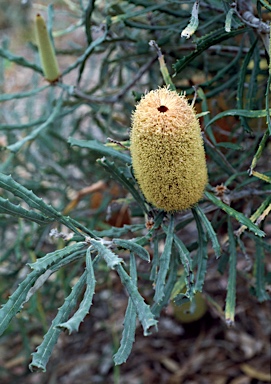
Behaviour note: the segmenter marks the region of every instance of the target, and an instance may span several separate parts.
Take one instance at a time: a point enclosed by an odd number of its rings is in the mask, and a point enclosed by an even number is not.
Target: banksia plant
[[[183,210],[191,207],[201,199],[207,182],[207,171],[205,155],[199,122],[192,107],[188,103],[186,97],[166,88],[162,88],[157,90],[149,92],[138,104],[132,118],[131,143],[131,155],[135,176],[146,199],[156,207],[170,212]]]
[[[58,80],[60,76],[60,73],[57,60],[53,46],[48,33],[45,21],[41,15],[37,14],[35,19],[36,35],[37,43],[39,51],[42,67],[44,74],[45,78],[50,82],[54,82]]]
[[[209,372],[217,373],[214,365],[186,369],[193,356],[192,344],[196,341],[199,354],[206,353],[206,344],[197,342],[203,329],[210,348],[220,351],[219,361],[226,367],[235,367],[230,376],[242,374],[264,382],[269,380],[267,363],[270,359],[265,354],[269,349],[270,327],[266,327],[270,300],[271,266],[270,254],[271,198],[270,139],[271,135],[270,100],[271,68],[266,60],[269,51],[270,9],[267,1],[258,1],[256,8],[250,0],[236,0],[236,7],[224,1],[220,10],[218,1],[184,3],[171,1],[164,7],[160,1],[56,1],[56,10],[49,4],[47,20],[61,38],[59,50],[64,58],[61,83],[57,60],[43,18],[38,14],[36,20],[37,38],[43,71],[31,44],[22,58],[17,26],[11,42],[3,35],[0,48],[0,112],[0,237],[0,315],[1,357],[0,384],[16,381],[27,384],[38,378],[43,382],[71,380],[84,383],[94,377],[101,382],[128,382],[131,375],[139,382],[144,382],[147,369],[150,382],[186,381],[212,381]],[[248,372],[247,355],[240,346],[240,331],[245,335],[254,335],[255,343],[261,342],[261,372]],[[199,122],[193,107],[182,93],[194,94],[193,83],[197,86],[197,104],[205,116],[203,122],[208,160],[208,176]],[[127,126],[131,118],[131,92],[136,96],[145,87],[151,91],[142,98],[132,116],[131,158],[127,146]],[[224,337],[231,350],[241,350],[237,365],[233,354],[220,348]],[[48,374],[29,378],[26,370],[45,372],[51,355]],[[92,356],[86,371],[77,368],[83,363],[86,356]],[[165,361],[168,357],[179,370],[171,373]],[[31,12],[46,8],[33,1]],[[157,345],[163,345],[163,354],[157,359]],[[50,82],[43,87],[41,73]],[[157,89],[162,81],[171,88]],[[155,332],[149,341],[141,338]],[[61,370],[63,359],[69,369]],[[113,367],[126,362],[126,368]],[[196,33],[196,40],[185,40]],[[171,73],[179,93],[174,90]],[[259,356],[251,356],[253,365]],[[230,373],[225,369],[225,382]],[[195,321],[194,325],[178,325]],[[235,325],[229,332],[225,327]],[[130,174],[133,165],[135,178]]]

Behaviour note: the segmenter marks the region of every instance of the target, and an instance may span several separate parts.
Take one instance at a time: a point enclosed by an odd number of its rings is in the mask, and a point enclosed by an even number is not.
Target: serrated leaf
[[[131,193],[135,200],[140,206],[143,212],[148,213],[148,211],[145,205],[145,203],[142,196],[141,195],[131,182],[125,175],[123,171],[112,162],[109,161],[105,158],[103,158],[97,161],[106,169],[106,170],[110,172],[111,176],[113,177],[120,182],[122,186],[128,190]]]
[[[132,281],[131,277],[130,277],[119,263],[115,268],[120,277],[122,283],[125,287],[128,293],[131,298],[136,309],[139,320],[142,325],[144,332],[145,336],[149,334],[148,329],[153,326],[156,326],[157,322],[154,318],[149,306],[145,302],[141,295],[140,295],[136,286]]]
[[[116,266],[123,262],[123,259],[118,257],[118,256],[106,247],[102,242],[97,240],[91,239],[91,243],[100,256],[103,257],[107,264],[109,268],[114,269],[116,268]]]
[[[93,233],[98,237],[118,237],[122,236],[126,234],[130,231],[130,232],[134,232],[145,229],[146,228],[145,224],[134,224],[130,225],[124,224],[124,226],[120,228],[121,227],[111,227],[111,228],[99,231],[97,230],[93,230]]]
[[[57,327],[68,330],[70,335],[73,332],[78,332],[80,324],[84,319],[89,312],[91,307],[95,288],[95,284],[96,282],[94,272],[93,265],[90,253],[90,248],[87,249],[86,256],[86,271],[87,275],[86,282],[87,287],[86,288],[83,299],[80,304],[79,308],[69,320],[65,322],[58,325]]]
[[[221,248],[216,234],[210,222],[203,211],[199,206],[200,205],[197,205],[193,208],[195,212],[199,217],[199,218],[203,224],[207,232],[207,234],[210,239],[217,258],[220,256],[221,252]]]
[[[42,285],[46,282],[53,272],[52,270],[48,269],[43,273],[43,274],[39,276],[35,282],[35,284],[29,290],[25,300],[25,304],[29,300]]]
[[[24,303],[25,303],[28,292],[42,273],[41,271],[33,271],[28,274],[26,278],[20,283],[18,287],[15,291],[9,298],[6,304],[4,304],[0,310],[0,335],[5,331],[9,323],[14,316],[21,310]]]
[[[228,215],[233,217],[242,224],[244,225],[251,231],[256,235],[260,237],[264,237],[265,233],[261,230],[253,223],[252,224],[251,220],[246,217],[241,213],[235,210],[229,206],[224,203],[212,194],[206,191],[205,196],[214,204],[226,212]]]
[[[106,145],[102,144],[96,140],[80,140],[70,137],[67,142],[71,144],[71,146],[76,146],[89,149],[93,152],[97,153],[98,157],[103,156],[108,156],[112,158],[117,159],[121,161],[126,164],[131,164],[131,160],[130,156],[115,150],[113,148],[105,146]]]
[[[29,211],[23,208],[18,204],[19,205],[16,205],[12,203],[7,199],[0,197],[0,213],[2,213],[12,215],[16,217],[20,217],[37,223],[40,225],[45,225],[52,222],[54,219],[44,216],[36,212],[31,210]]]
[[[47,254],[43,257],[39,259],[34,263],[30,263],[28,264],[31,268],[32,269],[36,271],[44,271],[48,268],[55,264],[60,262],[60,260],[65,258],[73,254],[78,254],[78,252],[82,253],[82,249],[86,246],[86,242],[78,242],[78,243],[68,246],[64,248]]]
[[[133,303],[132,299],[129,297],[128,303],[125,315],[124,322],[124,327],[120,344],[120,346],[117,352],[113,357],[114,363],[117,365],[123,364],[127,359],[131,352],[133,344],[135,340],[136,322],[136,308]],[[137,279],[137,275],[136,262],[133,253],[131,253],[130,260],[130,273],[132,282],[136,286]]]
[[[40,211],[44,214],[49,218],[55,218],[55,220],[62,223],[75,232],[75,233],[80,234],[80,233],[77,229],[74,224],[76,224],[80,229],[80,223],[78,223],[68,217],[63,216],[63,215],[50,205],[46,204],[43,200],[34,194],[33,191],[29,190],[19,183],[14,180],[10,175],[6,175],[0,172],[0,187],[10,192],[23,200],[31,207]],[[90,231],[86,229],[86,233],[95,237]],[[85,230],[84,226],[81,230]]]
[[[48,270],[44,272],[44,268],[39,270],[35,270],[29,273],[25,279],[19,285],[15,292],[12,294],[7,302],[0,310],[0,335],[4,332],[12,318],[22,309],[24,304],[30,297],[34,293],[33,288],[35,290],[39,288],[36,284],[40,282],[39,277],[43,274],[46,276]],[[65,265],[75,260],[81,256],[81,251],[69,254],[65,259],[58,260],[55,265],[52,266],[50,270],[50,274],[56,272],[60,268]],[[43,283],[47,280],[45,279]]]
[[[193,266],[197,266],[197,271],[195,284],[194,291],[197,292],[202,292],[202,290],[204,283],[207,267],[208,254],[207,251],[207,242],[205,233],[204,233],[202,225],[199,216],[197,215],[195,210],[192,210],[196,222],[198,233],[198,249],[197,256],[194,260]]]
[[[256,291],[256,295],[260,303],[261,302],[268,300],[270,300],[270,296],[268,294],[266,290],[265,277],[265,268],[264,259],[265,261],[264,249],[262,245],[258,240],[259,239],[255,239],[256,241],[256,247],[255,274],[256,282],[255,287]]]
[[[170,220],[169,225],[166,231],[167,235],[166,239],[165,244],[164,250],[161,256],[159,263],[159,270],[157,276],[157,278],[155,284],[155,291],[154,300],[157,304],[158,303],[162,300],[165,294],[164,290],[166,281],[166,277],[169,267],[172,247],[174,232],[174,216],[173,213],[170,217]]]
[[[37,349],[37,351],[32,354],[33,358],[29,368],[32,372],[36,371],[41,372],[45,372],[47,363],[50,357],[54,347],[57,342],[59,336],[62,330],[56,326],[66,321],[71,311],[75,306],[80,295],[85,285],[86,281],[86,270],[72,289],[71,293],[65,300],[64,304],[59,308],[58,313],[52,322],[50,327],[44,337],[42,342]]]
[[[37,260],[35,263],[29,263],[30,268],[35,270],[36,271],[44,271],[48,268],[57,263],[59,263],[60,260],[72,255],[73,254],[77,255],[78,252],[82,253],[82,250],[86,245],[85,241],[71,245],[65,247],[65,248],[57,250],[58,251],[51,252]]]
[[[185,280],[187,292],[186,293],[189,297],[193,294],[191,291],[191,285],[193,284],[194,280],[194,276],[192,266],[192,260],[190,254],[188,250],[183,243],[178,237],[175,233],[174,236],[174,245],[178,252],[180,260],[184,268],[185,274]]]
[[[196,49],[192,53],[177,61],[173,66],[175,70],[175,75],[182,70],[192,61],[204,51],[211,46],[219,43],[230,38],[246,32],[250,29],[241,27],[241,28],[235,29],[230,32],[227,32],[222,28],[213,31],[206,35],[201,37],[198,41]]]
[[[34,191],[29,190],[22,185],[15,181],[11,176],[12,175],[6,175],[2,173],[0,173],[0,187],[10,192],[16,196],[21,198],[22,199],[31,207],[50,214],[51,217],[54,212],[55,211],[51,212],[53,208],[44,203],[42,199],[36,196],[33,192]]]
[[[223,112],[217,114],[216,116],[209,120],[209,121],[205,127],[206,130],[210,125],[211,125],[215,123],[218,120],[227,116],[235,116],[251,118],[259,118],[266,117],[266,110],[255,110],[235,109],[230,109]],[[269,114],[271,114],[271,109],[269,109]]]
[[[229,246],[229,251],[230,255],[229,260],[229,273],[227,291],[225,311],[225,318],[228,325],[232,325],[234,322],[235,311],[236,297],[236,277],[237,257],[236,246],[231,222],[229,217],[228,219],[228,224]]]
[[[164,296],[162,300],[158,303],[154,303],[151,309],[153,314],[157,319],[160,315],[161,310],[167,305],[170,299],[173,290],[176,283],[178,270],[178,261],[177,255],[173,255],[170,261],[169,272],[164,291]],[[174,253],[174,248],[173,251]]]
[[[117,245],[125,249],[127,249],[136,254],[144,260],[150,262],[150,256],[147,250],[133,240],[128,240],[116,239],[111,240]]]

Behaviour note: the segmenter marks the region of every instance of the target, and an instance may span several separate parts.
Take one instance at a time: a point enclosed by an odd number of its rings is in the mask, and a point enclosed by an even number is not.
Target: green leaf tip
[[[259,227],[253,223],[250,219],[243,215],[242,213],[235,210],[226,204],[224,203],[213,194],[206,191],[205,194],[208,200],[209,200],[214,204],[226,212],[229,216],[233,217],[242,224],[244,225],[251,231],[256,235],[260,237],[265,237],[265,232],[259,229]]]

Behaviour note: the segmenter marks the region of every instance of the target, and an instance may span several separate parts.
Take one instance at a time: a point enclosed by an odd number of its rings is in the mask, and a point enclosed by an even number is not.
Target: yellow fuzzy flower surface
[[[205,155],[199,122],[192,107],[188,103],[186,97],[166,88],[162,88],[150,92],[144,96],[138,104],[132,116],[132,127],[130,136],[131,144],[130,148],[134,173],[140,187],[147,201],[155,207],[169,212],[180,211],[192,207],[202,198],[208,179]]]

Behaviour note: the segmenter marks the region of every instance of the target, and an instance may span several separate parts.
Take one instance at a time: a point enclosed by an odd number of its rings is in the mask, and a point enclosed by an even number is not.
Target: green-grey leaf
[[[206,191],[205,196],[214,204],[226,212],[228,215],[233,217],[242,224],[246,226],[250,231],[254,232],[254,234],[260,237],[264,237],[265,236],[265,232],[264,232],[257,227],[250,219],[246,217],[241,213],[235,210],[226,204],[224,203],[216,197],[213,194]]]
[[[158,318],[162,309],[167,305],[169,301],[174,287],[176,283],[178,270],[178,260],[177,255],[173,254],[170,261],[169,272],[164,291],[164,296],[162,300],[158,303],[154,303],[151,309],[153,314],[156,318]],[[174,248],[172,248],[172,249],[174,253]]]
[[[235,116],[251,118],[258,118],[265,117],[266,115],[266,110],[255,110],[235,109],[230,109],[223,112],[219,113],[213,118],[210,120],[209,121],[205,127],[205,129],[206,129],[215,122],[220,119],[227,116]],[[269,109],[269,113],[271,113],[271,109]]]
[[[112,158],[117,159],[125,163],[130,164],[131,164],[131,160],[130,156],[115,150],[113,148],[105,146],[106,145],[102,144],[96,140],[80,140],[70,137],[67,142],[71,144],[71,146],[78,146],[78,147],[90,149],[91,151],[97,153],[99,157],[100,156],[108,156]]]
[[[27,295],[25,299],[25,303],[29,300],[42,285],[46,282],[53,272],[53,270],[47,269],[43,274],[39,276],[35,282],[35,284],[29,290]]]
[[[154,318],[149,306],[145,302],[141,295],[140,295],[136,286],[133,282],[131,278],[119,263],[115,268],[119,275],[122,283],[125,287],[127,289],[128,293],[131,298],[136,309],[139,320],[142,325],[144,332],[145,336],[149,334],[148,329],[153,326],[156,326],[157,322]]]
[[[86,242],[81,242],[68,246],[64,248],[47,254],[43,257],[39,259],[34,263],[30,263],[29,265],[33,270],[38,271],[43,271],[55,264],[59,262],[60,260],[78,252],[82,253],[82,249],[86,246]]]
[[[197,292],[201,292],[203,287],[206,272],[207,268],[208,253],[207,252],[207,242],[205,233],[204,233],[202,225],[199,217],[197,214],[195,209],[192,210],[196,222],[198,233],[198,249],[197,256],[194,260],[195,267],[196,265],[197,267],[197,271],[195,284],[194,291]]]
[[[12,100],[17,99],[25,98],[30,97],[37,94],[37,93],[41,92],[49,87],[51,85],[47,85],[42,87],[33,89],[33,90],[26,92],[22,92],[15,94],[4,94],[0,95],[0,102]]]
[[[229,260],[229,273],[227,291],[225,311],[225,318],[228,324],[231,325],[234,323],[235,310],[236,298],[236,275],[237,257],[236,246],[231,222],[228,216],[228,224],[229,246],[229,251],[230,255]]]
[[[118,257],[118,256],[106,247],[102,242],[97,240],[91,239],[91,243],[100,256],[103,257],[107,264],[109,268],[113,269],[123,261],[123,259]]]
[[[95,282],[96,284],[94,272],[93,265],[90,253],[90,246],[86,253],[86,271],[87,275],[86,282],[87,287],[86,288],[83,299],[80,304],[79,308],[69,320],[65,322],[58,325],[60,328],[68,330],[70,335],[73,332],[78,332],[80,324],[84,319],[89,312],[92,303],[95,287]]]
[[[24,57],[15,55],[10,52],[11,51],[5,50],[7,49],[0,48],[0,56],[5,58],[10,61],[22,66],[30,68],[35,71],[41,74],[43,74],[42,68],[33,63],[27,61]]]
[[[173,213],[170,217],[170,220],[169,225],[166,231],[167,235],[164,250],[161,256],[159,264],[159,269],[156,280],[154,300],[158,304],[163,298],[165,294],[164,290],[166,281],[166,277],[169,267],[172,248],[173,239],[174,233],[174,217]]]
[[[40,225],[45,225],[53,221],[54,219],[44,216],[36,212],[31,210],[29,211],[23,208],[19,205],[15,205],[8,200],[1,197],[0,198],[0,213],[8,214],[14,216],[23,218],[37,223]]]
[[[124,224],[124,226],[120,228],[118,227],[111,227],[111,228],[99,231],[97,230],[93,230],[93,233],[98,237],[119,237],[124,235],[128,233],[129,231],[134,232],[145,229],[145,224],[134,224],[130,225]]]
[[[125,315],[124,322],[124,327],[120,344],[120,346],[117,352],[113,357],[114,363],[117,365],[123,364],[127,359],[131,352],[133,344],[135,340],[136,322],[136,308],[133,303],[131,297],[129,297],[128,304]],[[135,258],[133,253],[131,253],[130,260],[130,271],[131,279],[135,286],[137,281],[137,274],[136,263]]]
[[[10,192],[19,197],[23,200],[31,207],[40,211],[44,214],[50,218],[55,218],[57,221],[62,223],[72,230],[78,234],[81,234],[74,225],[75,221],[69,218],[64,216],[54,208],[50,205],[46,204],[43,200],[35,195],[33,191],[29,190],[22,185],[15,181],[10,175],[6,175],[0,172],[0,187]],[[91,235],[90,231],[86,232]],[[78,226],[80,229],[79,223],[75,223],[79,225]]]
[[[144,260],[150,262],[150,256],[147,250],[133,240],[128,240],[116,239],[112,239],[113,243],[114,243],[122,248],[127,249],[133,252],[143,259]]]
[[[44,283],[49,274],[56,272],[59,268],[72,262],[80,257],[82,251],[78,251],[70,254],[64,260],[63,258],[59,260],[49,270],[47,269],[44,273],[44,269],[37,270],[31,271],[10,297],[6,304],[0,309],[0,335],[4,332],[12,318],[21,310],[24,304],[39,287],[39,284]],[[43,273],[43,281],[39,280]]]
[[[199,205],[196,205],[194,208],[195,213],[199,216],[199,218],[203,224],[207,232],[208,237],[209,237],[212,243],[213,248],[215,252],[216,257],[219,257],[221,253],[221,248],[217,237],[212,225]]]
[[[15,291],[9,298],[6,304],[4,304],[0,310],[0,336],[4,332],[12,318],[20,311],[22,307],[26,300],[29,291],[39,277],[42,273],[42,271],[33,271],[28,274],[26,278],[20,283],[18,287]]]
[[[124,172],[117,167],[114,163],[109,161],[104,156],[103,158],[98,160],[98,161],[110,174],[113,177],[118,181],[120,182],[123,187],[124,187],[129,191],[140,206],[142,210],[148,213],[148,211],[145,205],[143,198],[130,180],[125,176]]]
[[[50,327],[44,337],[42,342],[37,349],[37,351],[32,354],[33,358],[29,368],[32,372],[36,371],[41,372],[45,372],[47,363],[51,355],[53,349],[55,345],[62,330],[56,326],[66,321],[71,311],[75,306],[80,295],[84,287],[86,282],[87,272],[85,271],[76,284],[72,289],[71,293],[65,300],[64,304],[59,308],[58,313],[52,322]]]
[[[175,75],[182,70],[192,61],[209,47],[216,44],[235,36],[247,32],[250,28],[246,28],[240,27],[242,28],[235,29],[230,32],[225,32],[224,27],[217,30],[214,30],[210,33],[202,37],[198,40],[196,49],[190,54],[177,61],[173,66],[175,70]]]
[[[255,266],[256,290],[256,294],[259,301],[260,302],[267,301],[265,300],[270,300],[270,297],[267,292],[265,288],[265,277],[264,268],[265,270],[264,259],[265,259],[264,250],[262,244],[256,238],[256,255]]]
[[[192,260],[189,252],[183,243],[175,233],[174,236],[174,244],[178,252],[180,259],[181,262],[184,268],[185,274],[185,280],[187,292],[187,296],[192,294],[191,289],[191,285],[194,281],[194,276],[192,266]]]
[[[216,143],[216,147],[221,147],[229,149],[237,150],[241,150],[245,149],[241,146],[237,144],[229,142],[218,142],[220,143]]]

